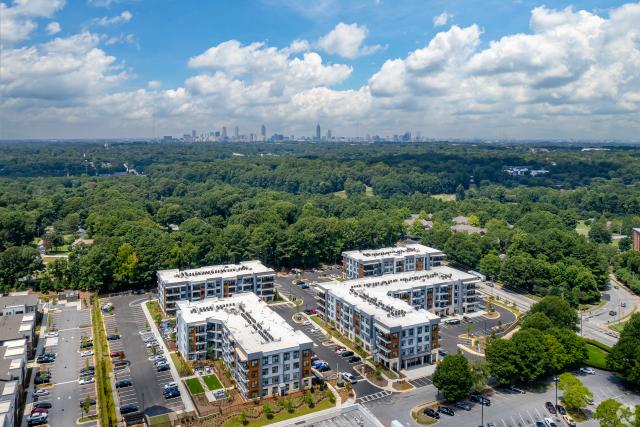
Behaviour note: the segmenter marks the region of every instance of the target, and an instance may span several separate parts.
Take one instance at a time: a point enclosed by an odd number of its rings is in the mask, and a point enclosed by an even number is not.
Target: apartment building
[[[380,276],[405,272],[429,270],[432,267],[440,265],[445,255],[440,250],[432,248],[419,244],[405,244],[407,245],[371,250],[364,250],[346,251],[342,253],[343,261],[343,277],[347,279],[354,279],[358,278]]]
[[[29,313],[20,315],[4,316],[0,317],[0,345],[5,345],[10,342],[21,340],[24,340],[24,348],[29,358],[35,349],[34,349],[33,345],[35,337],[35,317],[36,313]]]
[[[354,341],[360,341],[365,349],[372,354],[373,358],[389,368],[397,371],[410,367],[434,362],[437,354],[438,344],[438,328],[440,316],[475,311],[479,302],[475,287],[479,277],[445,266],[437,266],[428,271],[415,271],[380,277],[369,277],[338,282],[321,283],[317,285],[318,314],[327,322],[332,322],[340,332]]]
[[[227,297],[242,292],[252,292],[266,301],[274,300],[274,288],[275,272],[258,261],[248,261],[235,264],[202,267],[195,269],[181,270],[177,269],[157,271],[159,301],[162,308],[168,315],[176,315],[176,301],[198,301],[214,297]]]
[[[180,301],[176,302],[177,312],[177,348],[187,360],[211,359],[216,358],[221,359],[232,374],[239,390],[246,399],[260,398],[272,395],[283,395],[291,391],[303,389],[311,384],[311,360],[314,342],[301,331],[295,330],[282,318],[267,306],[265,301],[253,293],[247,292],[237,294],[224,298],[210,298],[200,301]]]

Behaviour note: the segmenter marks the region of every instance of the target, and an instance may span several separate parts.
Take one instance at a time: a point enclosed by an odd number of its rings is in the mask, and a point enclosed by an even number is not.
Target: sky
[[[4,0],[0,4],[0,139],[77,138],[136,138],[206,132],[239,126],[241,134],[257,133],[264,122],[268,134],[314,135],[316,122],[335,136],[394,135],[408,131],[432,138],[640,140],[640,3],[597,0],[555,1],[511,0],[242,0],[224,1],[180,0]]]

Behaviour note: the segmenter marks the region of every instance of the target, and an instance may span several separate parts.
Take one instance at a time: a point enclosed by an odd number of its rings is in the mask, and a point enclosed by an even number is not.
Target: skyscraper
[[[227,139],[227,130],[226,126],[223,126],[222,129],[222,137],[223,139]]]
[[[234,131],[234,135],[235,139],[239,139],[239,128],[236,124]]]
[[[266,126],[263,124],[262,124],[260,133],[263,141],[266,140]]]
[[[321,138],[321,129],[319,123],[317,123],[316,128],[316,132],[315,139],[319,141]]]
[[[196,130],[192,130],[192,138],[194,138],[195,140],[196,134]]]
[[[330,128],[327,132],[327,140],[331,140],[332,138],[332,132]]]

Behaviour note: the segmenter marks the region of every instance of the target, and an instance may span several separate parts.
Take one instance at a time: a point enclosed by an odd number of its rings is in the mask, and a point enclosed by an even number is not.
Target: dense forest
[[[542,295],[563,295],[572,303],[597,301],[611,265],[632,288],[640,290],[640,256],[628,250],[630,229],[640,224],[640,148],[616,146],[586,151],[577,146],[545,144],[432,143],[410,144],[267,143],[245,144],[204,143],[198,144],[131,142],[13,142],[0,145],[0,283],[4,290],[31,285],[43,290],[67,287],[106,291],[124,287],[153,285],[156,269],[259,259],[273,268],[308,267],[337,262],[343,250],[393,245],[408,236],[445,251],[450,260],[478,270],[507,285]],[[483,233],[453,232],[454,217],[462,215]],[[549,172],[538,175],[511,176],[504,169],[522,165]],[[423,221],[404,223],[414,213]],[[71,245],[79,237],[94,241]]]

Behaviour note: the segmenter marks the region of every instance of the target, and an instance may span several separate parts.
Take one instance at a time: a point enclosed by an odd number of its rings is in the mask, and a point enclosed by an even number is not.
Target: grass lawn
[[[586,364],[589,366],[600,369],[607,369],[606,364],[606,358],[608,354],[606,351],[591,344],[587,342],[588,358]]]
[[[160,321],[164,318],[164,316],[158,301],[154,300],[150,301],[149,300],[146,304],[152,318],[156,323],[159,326]]]
[[[193,375],[193,370],[188,363],[184,360],[180,354],[176,353],[171,353],[170,355],[179,374],[182,377]]]
[[[222,425],[224,427],[258,427],[287,420],[334,407],[335,403],[331,403],[327,398],[310,409],[307,405],[304,405],[294,411],[293,413],[283,410],[279,413],[275,415],[270,419],[263,417],[253,420],[248,421],[248,423],[243,425],[238,416],[231,418]]]
[[[214,390],[219,389],[223,387],[220,381],[216,375],[215,374],[211,374],[211,375],[202,376],[205,383],[209,390]]]
[[[158,416],[152,417],[149,419],[151,427],[156,426],[163,426],[170,425],[170,418],[167,414],[163,414]]]
[[[204,389],[198,378],[192,378],[185,380],[185,385],[186,383],[187,387],[192,395],[195,395],[204,393]]]
[[[90,421],[97,420],[99,415],[95,414],[93,415],[82,417],[79,420],[79,422],[82,423]]]
[[[103,323],[99,300],[96,296],[92,311],[92,317],[94,344],[95,362],[95,374],[97,394],[97,398],[100,420],[99,425],[117,425],[114,401],[109,377],[112,369],[108,354],[109,350],[106,339],[106,334]]]
[[[456,195],[454,194],[438,194],[430,196],[441,201],[455,201],[456,199]]]

